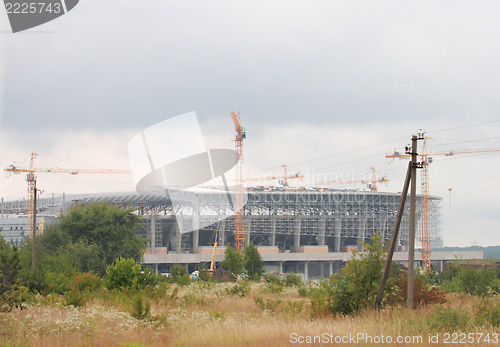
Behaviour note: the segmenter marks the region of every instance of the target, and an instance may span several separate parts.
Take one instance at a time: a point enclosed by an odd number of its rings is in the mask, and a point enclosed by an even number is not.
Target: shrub
[[[86,273],[81,273],[74,277],[72,286],[80,291],[86,290],[87,289],[91,291],[97,290],[102,287],[102,282],[101,278],[92,272],[88,272]]]
[[[186,285],[190,283],[191,281],[187,276],[187,271],[186,267],[179,264],[175,264],[171,266],[170,271],[170,276],[168,277],[168,281],[172,283],[175,283],[181,285]]]
[[[273,273],[267,273],[263,275],[264,279],[267,283],[279,284],[282,284],[283,281],[281,276],[279,274]]]
[[[499,292],[499,282],[496,277],[496,273],[494,269],[485,267],[477,269],[470,266],[460,267],[455,264],[449,272],[453,274],[453,276],[448,276],[448,278],[442,285],[444,289],[454,292],[460,292],[475,296],[484,296],[490,294],[495,294]]]
[[[227,282],[231,280],[230,272],[222,268],[218,268],[213,271],[212,276],[211,278],[216,281],[221,282]]]
[[[226,292],[229,294],[236,295],[242,297],[246,296],[250,290],[251,289],[249,283],[245,281],[240,281],[242,282],[236,283],[233,287],[227,288],[226,287]]]
[[[264,272],[264,263],[261,256],[256,248],[251,241],[250,244],[245,248],[244,253],[244,266],[247,277],[251,280],[259,281],[262,276]]]
[[[382,276],[382,271],[384,263],[385,253],[380,233],[377,233],[372,239],[370,244],[364,243],[366,253],[353,252],[353,258],[341,270],[340,274],[332,275],[329,279],[322,281],[319,287],[313,291],[313,314],[323,314],[327,312],[335,314],[347,315],[373,305],[378,291],[378,287]]]
[[[244,256],[238,251],[232,249],[231,245],[228,245],[225,252],[225,258],[222,262],[222,266],[228,270],[234,281],[243,273],[245,262]]]
[[[414,286],[413,301],[414,307],[423,305],[443,303],[446,301],[445,292],[436,287],[430,285],[424,281],[424,277],[420,275],[416,275],[414,279]],[[391,283],[387,287],[388,294],[386,295],[385,302],[390,305],[393,304],[404,304],[407,299],[408,277],[407,271],[401,270],[392,272]]]
[[[500,327],[500,304],[494,305],[490,298],[482,298],[481,302],[477,305],[476,309],[477,313],[474,321],[475,321],[476,325],[486,327],[490,326],[496,328]]]
[[[75,287],[74,286],[71,290],[66,292],[64,297],[65,299],[66,305],[71,306],[69,305],[76,307],[83,307],[86,303],[88,291],[80,291]]]
[[[298,274],[291,272],[293,273],[286,273],[284,280],[284,284],[289,287],[291,286],[295,286],[297,287],[301,285],[302,283],[302,277]]]
[[[4,241],[3,237],[0,235],[0,311],[9,311],[15,307],[20,307],[25,300],[27,293],[27,289],[24,287],[19,285],[19,277],[21,266],[20,255],[18,249],[14,246],[12,247]]]
[[[135,262],[132,258],[126,259],[120,258],[107,268],[106,273],[106,285],[108,289],[117,289],[137,287],[139,283],[140,278],[141,274],[141,269],[140,265],[135,263]]]
[[[429,318],[428,322],[429,326],[432,331],[440,332],[444,332],[467,331],[471,326],[472,319],[471,315],[468,311],[464,311],[456,309],[449,307],[444,307],[440,305],[437,305],[435,310]]]
[[[151,316],[150,312],[150,308],[151,304],[150,302],[144,299],[142,295],[136,295],[132,300],[132,310],[131,315],[135,318],[140,320],[148,318]]]

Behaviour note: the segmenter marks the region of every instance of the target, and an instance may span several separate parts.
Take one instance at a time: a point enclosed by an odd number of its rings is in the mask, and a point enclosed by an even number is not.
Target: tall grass
[[[291,334],[298,336],[342,336],[361,333],[373,336],[422,336],[425,343],[430,333],[459,332],[471,333],[478,332],[499,333],[500,315],[500,303],[497,297],[485,299],[449,293],[446,304],[425,306],[415,310],[409,310],[402,306],[396,306],[377,311],[368,308],[352,316],[335,316],[330,315],[313,318],[310,298],[301,297],[296,287],[284,287],[280,293],[268,292],[266,284],[252,283],[249,294],[242,297],[230,293],[233,284],[217,284],[195,283],[188,286],[166,285],[155,290],[132,293],[102,291],[89,297],[84,307],[70,306],[63,296],[36,297],[23,309],[0,314],[0,345],[17,346],[254,346],[285,346],[291,344]],[[133,317],[134,307],[138,302],[138,294],[145,302],[152,303],[147,314],[141,314],[138,320]],[[454,320],[460,323],[453,325]],[[483,345],[479,343],[467,345]]]

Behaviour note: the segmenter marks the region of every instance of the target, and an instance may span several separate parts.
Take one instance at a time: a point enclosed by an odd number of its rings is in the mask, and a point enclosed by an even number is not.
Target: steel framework
[[[400,198],[399,194],[391,193],[348,191],[319,189],[312,191],[248,191],[245,209],[245,243],[252,242],[259,246],[276,246],[280,252],[297,251],[297,247],[312,245],[327,246],[330,252],[339,252],[350,246],[360,246],[361,241],[369,240],[375,233],[380,232],[385,241],[390,239]],[[234,244],[234,211],[228,203],[226,192],[185,192],[181,193],[181,215],[182,221],[179,229],[168,195],[143,195],[132,193],[127,193],[84,195],[69,195],[64,198],[58,197],[39,199],[38,212],[57,215],[71,206],[104,201],[125,208],[131,208],[145,220],[142,230],[137,232],[142,236],[155,241],[152,247],[166,247],[169,251],[192,252],[199,246],[210,246],[212,241],[219,217],[224,218],[221,229],[221,246],[228,243]],[[428,201],[430,217],[430,236],[434,247],[442,247],[441,214],[442,198],[430,196]],[[29,208],[26,201],[3,202],[2,208],[3,213],[19,213]],[[409,219],[407,210],[403,217],[398,245],[404,251],[408,241]],[[417,220],[421,220],[421,198],[417,197]],[[417,239],[421,239],[421,235],[417,235]]]

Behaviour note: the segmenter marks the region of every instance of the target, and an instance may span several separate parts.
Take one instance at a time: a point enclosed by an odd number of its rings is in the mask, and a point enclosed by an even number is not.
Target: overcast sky
[[[33,150],[40,153],[39,166],[128,168],[127,143],[135,133],[166,118],[196,110],[208,148],[232,148],[234,131],[229,111],[239,110],[248,135],[245,145],[245,164],[250,174],[279,173],[281,164],[288,163],[290,172],[300,171],[307,176],[296,184],[311,185],[320,176],[367,177],[373,165],[379,175],[387,174],[391,180],[381,191],[397,192],[401,190],[406,163],[402,161],[386,164],[385,154],[408,144],[411,135],[422,127],[433,140],[428,141],[429,150],[499,147],[500,110],[500,29],[498,1],[339,1],[326,0],[246,1],[82,0],[71,12],[53,21],[25,32],[11,34],[5,10],[0,8],[1,89],[0,98],[0,167],[5,167],[15,161],[21,164]],[[497,178],[500,167],[500,156],[494,153],[473,156],[435,157],[430,169],[431,194],[442,197],[444,245],[498,245],[500,187]],[[131,177],[95,177],[40,174],[38,184],[45,194],[134,190]],[[23,177],[0,177],[0,196],[8,199],[26,195],[26,185]]]

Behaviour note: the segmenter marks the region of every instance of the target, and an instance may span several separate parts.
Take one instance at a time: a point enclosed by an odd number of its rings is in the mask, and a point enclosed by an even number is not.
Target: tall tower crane
[[[423,267],[424,271],[428,271],[431,267],[431,240],[430,229],[431,225],[430,220],[430,213],[429,176],[429,164],[432,163],[432,156],[453,156],[457,154],[472,154],[477,153],[500,152],[500,147],[488,148],[466,149],[427,152],[427,140],[432,139],[428,137],[424,137],[422,153],[418,155],[420,157],[422,165],[421,186],[421,196],[422,240],[422,253]],[[390,155],[385,156],[390,162],[396,158],[410,158],[412,154],[402,154],[394,150],[394,153]]]
[[[341,184],[355,184],[359,183],[367,185],[371,191],[378,191],[377,184],[378,183],[388,182],[391,180],[386,176],[384,176],[380,178],[377,178],[376,175],[375,168],[371,167],[372,172],[371,175],[370,179],[350,180],[331,180],[317,183],[317,185]]]
[[[245,244],[245,237],[244,206],[244,198],[243,175],[243,141],[246,137],[246,133],[244,129],[241,125],[240,115],[238,111],[237,115],[231,110],[231,116],[235,126],[235,149],[239,157],[239,161],[236,165],[235,176],[235,249],[241,252],[243,252]]]
[[[29,200],[28,207],[29,233],[31,238],[36,235],[36,203],[37,193],[36,182],[37,184],[35,173],[68,173],[74,175],[81,173],[90,174],[105,174],[109,173],[114,174],[131,174],[130,170],[93,169],[76,169],[54,168],[36,168],[34,163],[38,153],[32,152],[30,156],[30,163],[28,168],[20,168],[13,164],[4,169],[6,175],[15,174],[26,173],[27,177]]]

